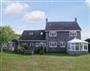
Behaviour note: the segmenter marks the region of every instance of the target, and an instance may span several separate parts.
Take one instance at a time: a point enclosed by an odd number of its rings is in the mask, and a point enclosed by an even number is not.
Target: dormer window
[[[49,37],[56,37],[57,36],[57,32],[55,31],[49,31]]]
[[[76,37],[77,35],[77,31],[73,30],[69,31],[69,36],[72,37]]]
[[[29,32],[29,35],[33,35],[33,32]]]

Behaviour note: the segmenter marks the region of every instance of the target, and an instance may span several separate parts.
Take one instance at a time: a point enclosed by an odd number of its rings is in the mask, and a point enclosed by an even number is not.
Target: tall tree
[[[16,36],[13,30],[8,26],[2,26],[4,27],[0,27],[0,44],[2,44],[16,38]]]

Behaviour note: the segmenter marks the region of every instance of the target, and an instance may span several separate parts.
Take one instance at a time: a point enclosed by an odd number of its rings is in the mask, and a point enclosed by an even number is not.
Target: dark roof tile
[[[81,30],[81,29],[78,24],[78,23],[74,21],[72,22],[47,22],[46,25],[46,30]]]
[[[45,40],[45,30],[25,30],[22,35],[21,34],[20,40]]]

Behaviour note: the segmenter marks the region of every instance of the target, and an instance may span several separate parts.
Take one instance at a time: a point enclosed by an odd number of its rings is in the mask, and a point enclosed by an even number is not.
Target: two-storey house
[[[66,21],[62,22],[59,22],[55,21],[57,22],[53,21],[55,22],[50,21],[52,22],[48,21],[48,19],[46,19],[46,30],[45,28],[46,36],[47,47],[48,45],[47,50],[49,52],[66,52],[67,45],[67,41],[72,40],[70,39],[76,38],[81,39],[81,29],[78,24],[77,21],[76,17],[74,21],[68,21],[64,22]]]
[[[46,52],[69,52],[67,53],[71,52],[72,53],[77,51],[84,51],[84,46],[82,41],[81,43],[81,29],[79,25],[78,24],[77,19],[76,17],[74,21],[59,21],[61,22],[55,21],[48,21],[48,19],[46,19],[46,25],[45,30],[28,30],[24,31],[19,40],[20,45],[25,45],[29,48],[28,49],[34,48],[35,51],[37,48],[42,46],[43,47],[46,49]],[[67,46],[67,43],[68,41],[71,42],[71,44]],[[74,48],[73,46],[73,40],[74,42],[75,40]],[[87,44],[86,41],[85,44]],[[71,39],[72,41],[70,41]],[[77,39],[74,39],[75,38]],[[78,41],[80,42],[77,42]],[[71,45],[72,44],[72,47]],[[77,45],[78,44],[80,45]],[[78,50],[77,49],[78,47]]]

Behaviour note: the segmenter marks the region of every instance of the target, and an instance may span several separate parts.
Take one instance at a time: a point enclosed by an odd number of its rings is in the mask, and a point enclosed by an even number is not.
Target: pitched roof
[[[70,43],[79,43],[83,42],[84,43],[89,43],[87,42],[86,41],[75,38],[67,42]]]
[[[25,30],[22,35],[21,34],[20,40],[45,40],[45,30]]]
[[[74,21],[70,22],[72,21],[68,22],[47,22],[46,25],[46,30],[81,30],[81,29],[77,22]]]

